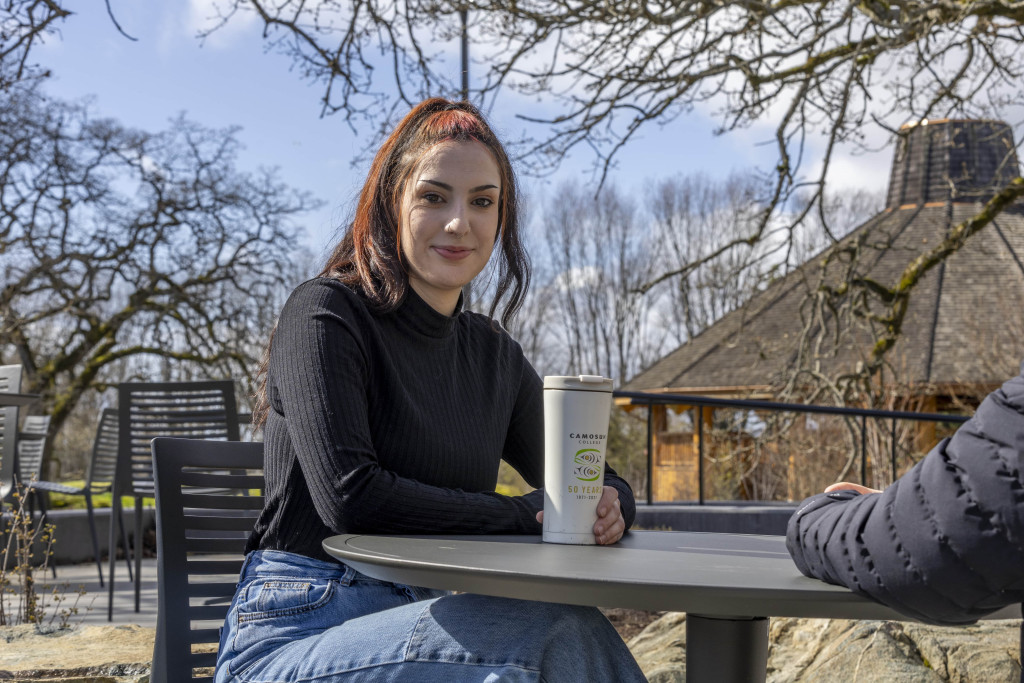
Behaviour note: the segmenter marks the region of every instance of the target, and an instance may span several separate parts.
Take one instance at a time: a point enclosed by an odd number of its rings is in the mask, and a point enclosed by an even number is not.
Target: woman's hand
[[[878,493],[882,492],[880,490],[869,488],[861,485],[848,482],[840,482],[829,486],[825,489],[825,493],[842,490],[852,490],[862,494]]]
[[[598,518],[593,529],[598,544],[605,545],[613,544],[621,538],[625,530],[625,524],[622,517],[620,504],[618,498],[618,490],[612,486],[605,485],[598,506]]]
[[[621,512],[617,489],[612,486],[605,485],[598,506],[598,518],[593,528],[593,533],[598,544],[609,545],[618,541],[624,533],[625,525]],[[537,522],[543,523],[543,509],[536,514]]]

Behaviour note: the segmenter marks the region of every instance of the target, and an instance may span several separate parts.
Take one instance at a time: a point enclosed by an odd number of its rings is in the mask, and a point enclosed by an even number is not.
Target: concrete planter
[[[635,525],[641,529],[772,535],[785,535],[788,521],[797,508],[797,503],[751,502],[716,502],[701,505],[694,503],[637,504]]]
[[[55,542],[53,546],[51,561],[57,565],[93,562],[94,555],[90,531],[87,510],[51,510],[47,516],[49,522],[55,525]],[[105,556],[108,552],[109,526],[111,515],[111,508],[98,508],[94,512],[101,555]],[[155,529],[155,510],[150,507],[141,510],[144,536],[147,530]],[[124,519],[130,542],[134,534],[135,521],[133,508],[124,509]],[[4,515],[0,524],[0,548],[6,547],[6,536],[3,532],[9,525],[9,515]],[[41,557],[42,548],[38,546],[34,549],[37,558]]]

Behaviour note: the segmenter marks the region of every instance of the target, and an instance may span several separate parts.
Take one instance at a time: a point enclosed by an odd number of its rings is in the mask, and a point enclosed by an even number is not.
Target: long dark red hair
[[[504,148],[478,109],[469,103],[433,98],[416,105],[399,123],[377,152],[359,197],[353,220],[348,230],[331,255],[320,275],[360,287],[369,300],[380,310],[393,310],[404,300],[408,286],[408,278],[399,243],[399,209],[405,186],[419,162],[429,149],[443,141],[478,141],[490,150],[499,168],[501,189],[498,205],[499,277],[490,312],[492,318],[501,301],[506,299],[500,322],[508,328],[521,305],[529,283],[529,263],[520,239],[519,200],[515,174]]]
[[[432,98],[419,103],[401,120],[376,153],[360,195],[352,222],[318,276],[333,278],[360,289],[377,310],[390,311],[398,307],[405,298],[409,285],[407,271],[399,245],[399,211],[405,186],[420,161],[430,148],[444,141],[478,141],[490,150],[499,168],[501,186],[498,208],[498,279],[489,314],[492,319],[500,303],[505,301],[500,323],[508,329],[523,302],[530,280],[529,261],[521,241],[519,196],[515,174],[505,149],[477,108],[468,102],[455,102],[440,98]],[[261,379],[253,423],[261,427],[269,409],[266,387],[272,332],[260,368]]]

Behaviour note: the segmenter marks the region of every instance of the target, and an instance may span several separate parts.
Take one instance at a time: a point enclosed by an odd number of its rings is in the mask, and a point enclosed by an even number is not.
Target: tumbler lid
[[[587,391],[606,392],[611,392],[613,389],[613,380],[595,375],[578,375],[574,376],[544,376],[544,389],[553,389]]]

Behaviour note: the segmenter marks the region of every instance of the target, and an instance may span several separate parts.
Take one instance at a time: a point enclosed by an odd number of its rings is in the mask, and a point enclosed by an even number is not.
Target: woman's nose
[[[453,212],[449,218],[449,220],[444,229],[446,233],[453,235],[460,236],[469,231],[469,224],[466,216],[464,210],[457,208]]]

